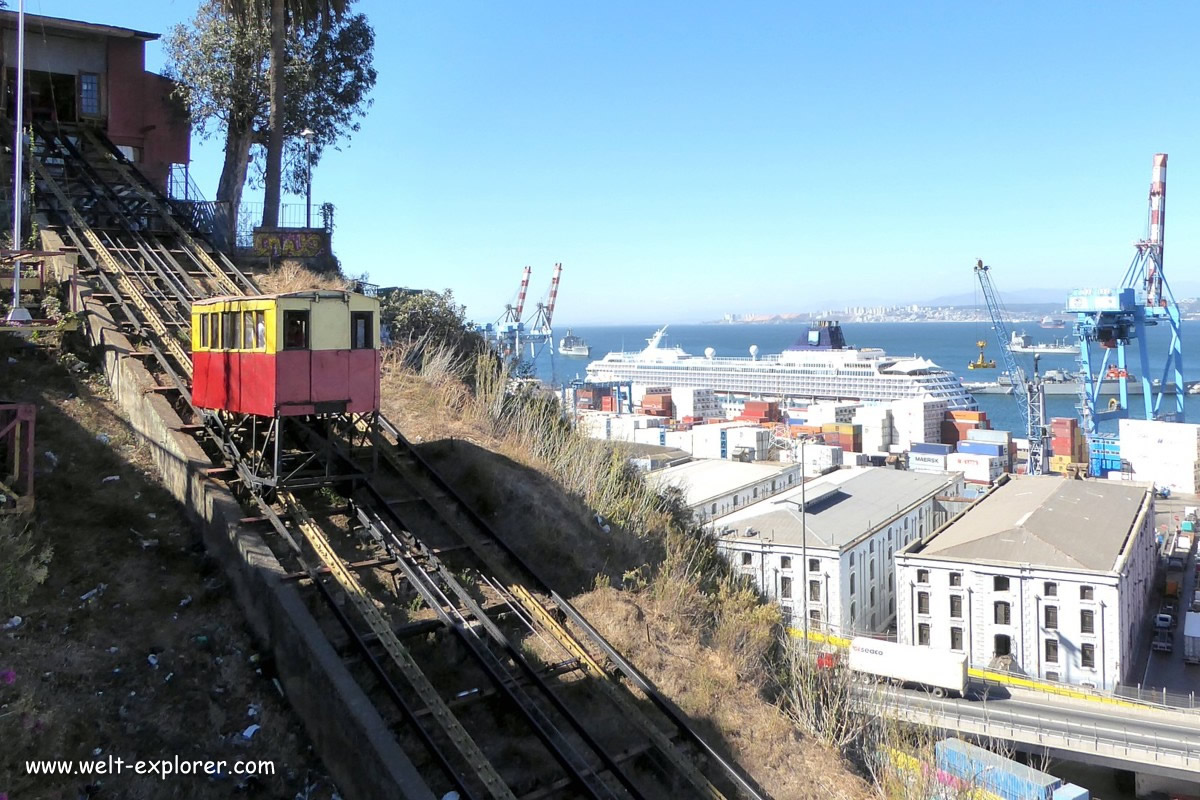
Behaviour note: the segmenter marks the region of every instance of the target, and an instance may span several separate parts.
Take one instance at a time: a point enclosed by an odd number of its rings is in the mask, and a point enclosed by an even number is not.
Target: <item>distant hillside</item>
[[[1065,306],[1066,299],[1070,292],[1070,289],[1023,289],[1003,292],[1002,299],[1009,308],[1050,305],[1059,309]],[[943,306],[968,306],[983,305],[983,295],[979,292],[940,296],[923,302],[922,305]]]

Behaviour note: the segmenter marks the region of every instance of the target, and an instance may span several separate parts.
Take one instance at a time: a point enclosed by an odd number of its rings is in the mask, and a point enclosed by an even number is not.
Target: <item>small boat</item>
[[[1012,352],[1045,355],[1076,355],[1080,352],[1078,345],[1063,338],[1057,339],[1051,344],[1034,343],[1029,335],[1013,331],[1010,340],[1010,348]]]
[[[582,338],[574,335],[571,329],[568,329],[567,334],[559,341],[559,354],[567,356],[590,357],[590,345]]]
[[[1066,322],[1063,320],[1055,318],[1051,316],[1046,316],[1041,321],[1040,325],[1042,328],[1053,329],[1061,329],[1066,327]]]

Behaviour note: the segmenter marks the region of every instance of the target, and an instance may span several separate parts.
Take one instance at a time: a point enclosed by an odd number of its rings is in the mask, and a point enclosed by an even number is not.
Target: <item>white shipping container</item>
[[[948,692],[961,694],[965,691],[967,683],[967,657],[965,653],[957,654],[929,648],[902,644],[863,637],[856,637],[850,642],[848,663],[852,670],[908,683],[924,685],[932,689],[935,696],[945,696]]]
[[[1200,663],[1200,613],[1188,612],[1185,617],[1184,632],[1184,659],[1185,663],[1195,664]]]
[[[909,469],[914,471],[937,472],[942,472],[946,471],[947,465],[947,458],[945,455],[925,453],[916,453],[910,452],[908,456],[908,463]]]

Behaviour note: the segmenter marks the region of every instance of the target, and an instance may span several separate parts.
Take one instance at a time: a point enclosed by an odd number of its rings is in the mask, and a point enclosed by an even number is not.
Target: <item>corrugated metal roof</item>
[[[1147,496],[1147,487],[1118,482],[1069,480],[1058,476],[1015,477],[992,491],[920,548],[909,554],[967,561],[981,561],[1103,571],[1114,570],[1130,531]]]
[[[688,506],[694,506],[723,496],[743,488],[780,475],[794,465],[775,463],[749,463],[712,459],[693,461],[647,474],[646,479],[653,486],[660,489],[673,486],[683,490]]]

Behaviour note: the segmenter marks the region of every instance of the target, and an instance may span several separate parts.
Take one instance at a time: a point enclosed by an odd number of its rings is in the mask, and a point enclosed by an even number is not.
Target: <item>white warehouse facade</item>
[[[967,653],[972,667],[1008,670],[1039,679],[1112,690],[1118,683],[1136,682],[1134,654],[1149,600],[1156,564],[1153,497],[1147,486],[1119,482],[1070,480],[1055,475],[1007,479],[927,539],[914,542],[896,556],[898,599],[897,635],[900,642]]]
[[[793,626],[800,627],[806,618],[810,628],[845,634],[886,631],[895,617],[896,602],[893,554],[905,545],[934,531],[949,515],[940,499],[959,496],[963,487],[961,474],[925,474],[881,468],[862,467],[838,470],[755,505],[724,517],[715,524],[718,549],[736,568],[755,581],[767,597],[778,602]]]

